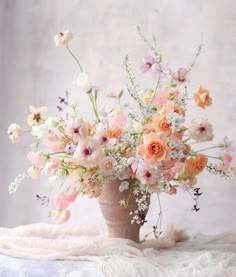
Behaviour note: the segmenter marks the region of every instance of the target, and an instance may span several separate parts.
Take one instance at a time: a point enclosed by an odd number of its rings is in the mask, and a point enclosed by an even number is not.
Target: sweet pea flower
[[[39,168],[35,166],[31,166],[27,171],[27,173],[31,178],[35,180],[39,178],[40,176],[40,170]]]
[[[190,137],[198,142],[202,142],[211,141],[213,138],[213,129],[211,124],[208,120],[203,118],[198,118],[200,119],[193,119],[190,124],[190,126],[188,130]]]
[[[82,92],[87,92],[87,93],[91,91],[92,87],[92,84],[90,83],[88,75],[82,72],[83,73],[80,73],[77,79],[77,85],[81,91]]]
[[[59,158],[54,157],[52,158],[51,158],[49,162],[48,161],[44,167],[44,171],[48,174],[50,173],[54,170],[60,167],[61,162]]]
[[[65,30],[64,32],[60,32],[58,35],[54,36],[54,42],[56,47],[60,46],[64,46],[68,45],[69,41],[73,39],[73,33],[70,32],[69,29]]]
[[[35,124],[35,125],[39,125],[43,123],[44,123],[47,118],[45,115],[45,114],[48,110],[49,109],[45,106],[40,107],[30,106],[29,109],[31,113],[28,117],[27,119],[27,123],[31,126]]]
[[[69,190],[66,195],[67,200],[71,203],[75,201],[79,193],[79,192],[73,185]]]
[[[230,153],[226,152],[222,154],[221,157],[222,160],[227,170],[228,168],[229,170],[230,165],[232,161],[232,155],[231,157]]]
[[[185,68],[180,68],[173,76],[174,80],[181,84],[181,83],[185,83],[187,80],[188,82],[187,77],[188,70]]]
[[[13,142],[11,143],[17,143],[19,141],[22,134],[22,129],[18,124],[14,123],[12,124],[8,127],[8,131],[7,132],[11,141]]]
[[[60,192],[54,196],[53,201],[54,204],[57,209],[65,209],[69,206],[70,202],[68,200],[67,196],[65,192]]]
[[[51,151],[55,152],[59,152],[64,151],[64,148],[61,144],[61,139],[53,134],[49,133],[46,133],[46,135],[44,135],[43,139],[43,143],[48,147],[52,150]]]
[[[43,151],[39,151],[35,152],[32,151],[27,154],[27,157],[31,163],[33,165],[37,167],[40,167],[44,165],[46,160],[46,159],[43,153],[41,152]]]
[[[230,141],[226,135],[224,138],[224,147],[227,152],[234,152],[235,150],[234,141],[232,140]]]
[[[52,210],[50,213],[50,214],[52,221],[58,224],[60,224],[64,223],[69,220],[70,216],[70,211],[68,210]]]

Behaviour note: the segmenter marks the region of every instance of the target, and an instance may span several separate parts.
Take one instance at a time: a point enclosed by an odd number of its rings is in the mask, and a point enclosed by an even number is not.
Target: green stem
[[[216,145],[218,146],[214,146],[206,148],[196,151],[194,152],[198,152],[205,151],[211,149],[218,148],[222,148],[222,146],[220,145]]]
[[[66,45],[66,47],[68,51],[75,60],[77,63],[81,71],[82,73],[83,71],[82,67],[79,61],[70,49],[68,45]]]
[[[93,111],[99,123],[100,121],[97,111],[96,107],[96,103],[95,103],[93,95],[90,93],[88,93],[90,101],[92,105]]]
[[[160,77],[158,77],[158,79],[154,92],[151,102],[152,103],[154,101],[158,88],[160,84]]]

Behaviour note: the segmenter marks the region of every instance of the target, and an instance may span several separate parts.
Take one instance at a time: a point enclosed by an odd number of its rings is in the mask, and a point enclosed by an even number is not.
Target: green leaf
[[[124,92],[124,90],[121,90],[118,95],[119,98],[121,98]]]

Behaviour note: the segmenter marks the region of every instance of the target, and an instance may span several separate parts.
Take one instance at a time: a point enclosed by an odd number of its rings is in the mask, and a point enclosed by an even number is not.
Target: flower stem
[[[96,103],[95,103],[93,95],[90,93],[88,93],[90,101],[91,102],[93,111],[98,121],[99,123],[100,121],[96,107]]]
[[[199,150],[198,150],[194,152],[199,152],[208,150],[216,148],[222,148],[221,145],[216,145],[218,146],[214,146],[206,148]]]
[[[160,85],[160,78],[159,76],[157,82],[154,92],[151,102],[152,103],[154,101],[157,91]]]
[[[79,61],[70,49],[68,45],[66,45],[66,47],[68,51],[75,60],[77,63],[81,71],[82,73],[83,71],[82,67]]]

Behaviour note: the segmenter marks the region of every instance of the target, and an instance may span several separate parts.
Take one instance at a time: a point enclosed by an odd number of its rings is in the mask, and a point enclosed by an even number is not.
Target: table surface
[[[42,261],[30,260],[15,258],[3,255],[0,255],[0,276],[3,277],[104,277],[97,263],[90,261],[62,261],[58,260],[54,261]]]

